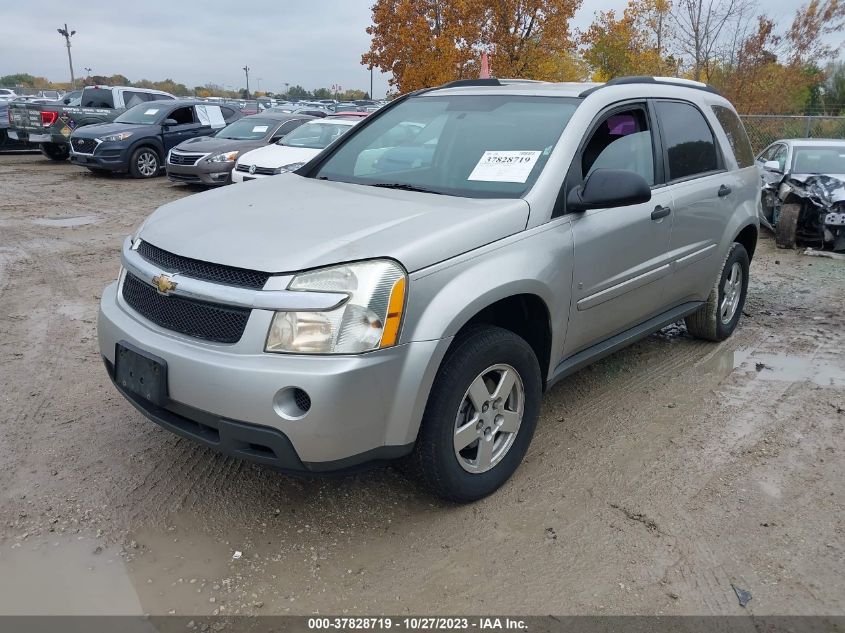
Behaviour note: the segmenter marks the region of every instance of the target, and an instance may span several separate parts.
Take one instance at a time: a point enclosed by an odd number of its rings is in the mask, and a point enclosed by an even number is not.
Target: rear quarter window
[[[734,111],[724,106],[714,105],[712,108],[715,115],[727,137],[739,167],[742,168],[752,166],[754,163],[753,151],[745,129],[740,119]]]

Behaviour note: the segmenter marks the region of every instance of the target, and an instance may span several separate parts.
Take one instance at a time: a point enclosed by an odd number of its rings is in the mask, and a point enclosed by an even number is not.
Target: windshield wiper
[[[410,191],[443,195],[442,192],[404,183],[374,183],[369,186],[391,189]]]

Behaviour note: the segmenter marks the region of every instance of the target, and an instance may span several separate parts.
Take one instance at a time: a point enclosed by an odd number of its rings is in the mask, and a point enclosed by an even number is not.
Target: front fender
[[[548,309],[552,334],[551,359],[553,364],[563,344],[569,312],[573,262],[573,246],[570,218],[564,217],[485,246],[442,263],[417,271],[410,276],[409,294],[402,340],[406,342],[440,339],[454,337],[467,322],[484,309],[500,300],[517,295],[534,295],[540,298]],[[545,376],[549,368],[542,368]]]

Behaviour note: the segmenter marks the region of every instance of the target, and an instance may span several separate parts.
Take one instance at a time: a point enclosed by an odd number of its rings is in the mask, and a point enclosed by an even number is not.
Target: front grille
[[[82,138],[73,138],[71,142],[74,150],[78,153],[92,154],[96,147],[96,143],[94,139]]]
[[[242,172],[261,175],[275,175],[276,171],[276,168],[261,167],[242,164],[238,164],[236,167],[236,171]],[[252,167],[255,167],[254,171],[251,171]]]
[[[144,259],[172,273],[179,273],[193,278],[225,284],[256,289],[262,289],[271,275],[269,273],[211,263],[185,257],[165,251],[147,242],[142,241],[137,250]]]
[[[235,344],[242,336],[250,314],[251,309],[218,305],[194,300],[172,295],[168,296],[160,294],[157,290],[130,273],[126,273],[123,285],[122,296],[129,305],[145,318],[164,328],[190,336],[221,343]]]
[[[198,154],[178,153],[172,150],[169,158],[169,162],[174,165],[193,165],[202,158],[205,154]]]

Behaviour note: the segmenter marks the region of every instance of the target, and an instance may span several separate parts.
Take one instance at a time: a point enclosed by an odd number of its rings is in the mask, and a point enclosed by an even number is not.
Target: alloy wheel
[[[521,377],[512,366],[505,364],[496,364],[485,369],[474,379],[465,393],[457,412],[453,442],[455,455],[463,469],[474,474],[486,472],[495,466],[503,459],[514,443],[521,424],[525,405],[525,391]]]
[[[742,293],[743,281],[743,273],[742,268],[739,262],[734,262],[731,268],[730,273],[726,279],[723,286],[723,295],[720,307],[720,317],[723,324],[729,324],[734,317],[739,304]]]

